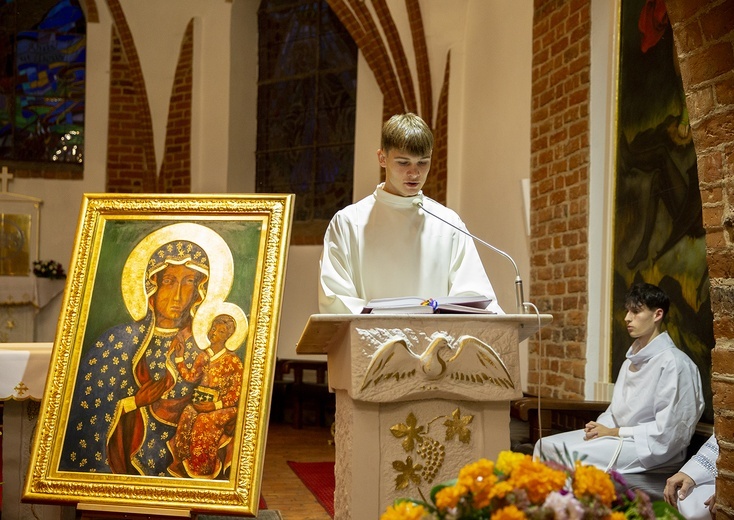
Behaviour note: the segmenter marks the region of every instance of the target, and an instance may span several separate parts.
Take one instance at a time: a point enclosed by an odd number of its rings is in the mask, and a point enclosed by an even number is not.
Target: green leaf
[[[656,519],[675,520],[685,520],[685,517],[680,514],[673,506],[665,502],[661,501],[656,501],[652,503],[653,509]]]

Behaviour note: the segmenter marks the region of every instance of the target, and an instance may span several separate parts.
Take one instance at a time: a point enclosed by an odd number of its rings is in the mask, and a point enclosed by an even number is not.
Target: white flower
[[[564,494],[554,491],[547,496],[543,506],[552,509],[556,520],[581,520],[584,516],[584,511],[583,507],[575,497],[571,494]]]

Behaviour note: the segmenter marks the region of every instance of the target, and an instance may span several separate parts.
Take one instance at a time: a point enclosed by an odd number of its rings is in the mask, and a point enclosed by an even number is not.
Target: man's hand
[[[185,344],[177,338],[173,338],[175,339],[171,342],[171,346],[174,352],[174,356],[178,358],[183,358],[185,353]]]
[[[667,503],[677,508],[677,501],[685,499],[689,493],[696,485],[692,478],[683,472],[679,472],[667,479],[665,488],[664,489],[664,498]]]
[[[715,519],[716,515],[716,506],[715,493],[704,502],[704,503],[709,509],[712,519]]]
[[[619,428],[609,428],[601,424],[594,421],[591,421],[585,425],[584,431],[585,433],[585,440],[589,440],[600,437],[609,436],[618,436],[619,432]]]

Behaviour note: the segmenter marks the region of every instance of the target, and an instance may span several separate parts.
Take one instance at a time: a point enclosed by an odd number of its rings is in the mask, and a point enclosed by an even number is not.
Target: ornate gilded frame
[[[79,509],[179,513],[257,514],[276,352],[278,327],[295,195],[126,195],[90,194],[84,196],[69,275],[23,497],[28,502],[75,503]],[[221,427],[222,436],[208,446],[217,448],[215,465],[224,468],[211,478],[160,472],[174,452],[171,434],[183,439],[181,414],[162,415],[164,403],[174,411],[193,404],[189,398],[206,385],[186,387],[182,379],[184,356],[172,348],[178,338],[186,338],[187,357],[207,359],[209,380],[215,380],[214,359],[201,355],[210,336],[211,318],[222,308],[235,318],[234,343],[226,342],[228,353],[239,357],[242,374],[237,403],[229,407],[234,418]],[[149,290],[155,259],[171,243],[191,261],[193,247],[204,267],[193,298],[199,301],[188,328],[162,329],[155,291],[163,295],[164,277],[156,278],[156,289]],[[165,393],[138,408],[135,396],[145,384],[154,383],[153,373],[163,374]],[[135,443],[141,435],[158,448],[160,456],[148,468],[135,466],[144,448]],[[113,461],[121,451],[112,447],[112,439],[121,439],[132,471],[112,471]],[[93,461],[80,456],[90,445],[97,450]],[[152,347],[167,332],[174,339],[164,340],[161,349]],[[147,363],[152,355],[162,356],[156,368]],[[104,356],[94,349],[109,340]],[[166,268],[176,264],[175,253],[166,260]],[[156,424],[173,428],[175,433],[153,428]],[[134,403],[133,409],[126,409],[124,403]],[[182,383],[180,394],[172,393]],[[106,407],[115,413],[102,414]],[[160,471],[149,475],[139,471]]]

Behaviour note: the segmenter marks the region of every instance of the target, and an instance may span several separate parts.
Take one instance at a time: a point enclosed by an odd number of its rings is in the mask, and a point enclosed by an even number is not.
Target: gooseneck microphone
[[[515,287],[517,310],[518,314],[525,314],[523,284],[517,264],[511,256],[507,253],[463,229],[446,220],[425,208],[421,198],[417,198],[412,201],[413,206],[421,209],[426,213],[440,220],[446,224],[489,248],[509,260],[512,264],[516,272]]]

